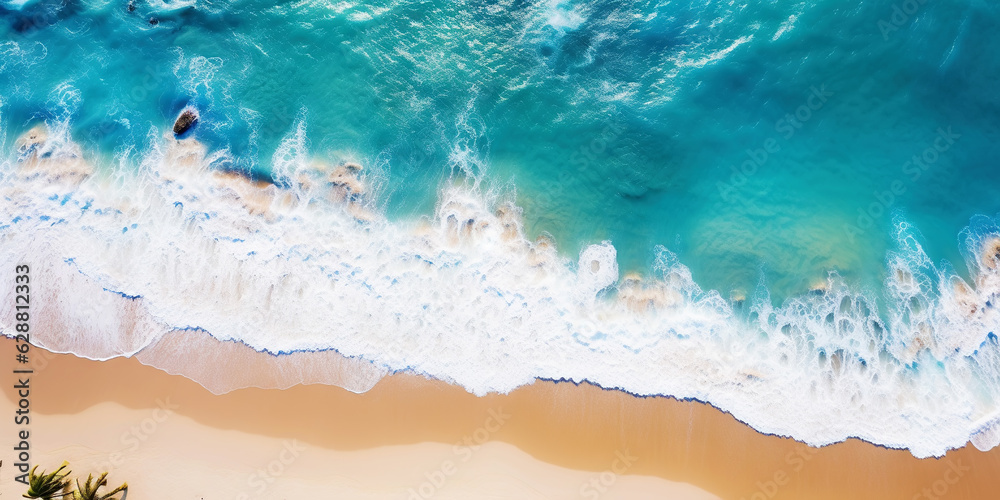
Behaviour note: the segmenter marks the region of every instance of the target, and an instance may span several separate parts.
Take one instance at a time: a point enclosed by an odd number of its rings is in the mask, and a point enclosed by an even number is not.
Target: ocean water
[[[0,3],[0,142],[3,146],[0,263],[29,262],[40,270],[56,328],[35,331],[40,345],[96,358],[135,354],[172,330],[197,329],[271,353],[333,349],[383,370],[411,370],[462,385],[473,392],[507,391],[538,378],[585,380],[642,395],[660,394],[708,401],[760,430],[823,445],[853,436],[927,457],[971,442],[984,449],[1000,443],[1000,372],[997,336],[1000,268],[991,245],[999,238],[1000,182],[994,173],[1000,145],[998,96],[1000,9],[986,1],[754,2],[745,5],[705,2],[206,2],[38,0]],[[178,141],[169,130],[183,109],[197,109],[200,121]],[[5,313],[0,325],[9,334],[14,321]]]

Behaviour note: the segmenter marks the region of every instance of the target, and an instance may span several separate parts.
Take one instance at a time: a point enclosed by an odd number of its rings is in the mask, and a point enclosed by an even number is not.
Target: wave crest
[[[325,163],[305,157],[305,139],[293,134],[282,160],[280,185],[212,168],[225,152],[210,153],[196,140],[154,136],[138,173],[93,171],[67,136],[37,129],[21,138],[17,156],[4,164],[0,224],[0,264],[31,263],[38,300],[35,342],[47,348],[98,359],[135,355],[148,364],[191,377],[217,393],[248,386],[284,387],[297,383],[328,383],[363,392],[388,371],[408,370],[459,384],[474,393],[506,392],[539,378],[590,382],[640,395],[664,395],[708,401],[763,432],[791,436],[817,446],[855,436],[884,446],[908,448],[917,456],[938,455],[969,442],[986,449],[999,442],[997,397],[1000,392],[996,304],[1000,287],[1000,231],[990,218],[977,218],[963,234],[972,281],[965,281],[949,267],[932,264],[905,221],[898,221],[898,249],[888,255],[889,274],[882,294],[853,290],[835,272],[818,288],[773,307],[763,284],[750,300],[701,289],[678,258],[663,247],[649,276],[619,275],[614,246],[609,241],[584,248],[576,262],[559,255],[551,238],[527,239],[517,206],[472,182],[450,181],[442,188],[434,215],[415,221],[390,221],[374,207],[368,186],[381,181],[355,162]],[[273,355],[265,362],[240,355],[239,343]],[[11,299],[4,301],[2,318],[10,318]]]

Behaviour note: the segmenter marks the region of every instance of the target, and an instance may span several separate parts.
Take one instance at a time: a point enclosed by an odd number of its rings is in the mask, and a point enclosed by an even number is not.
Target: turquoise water
[[[616,244],[622,269],[647,272],[659,243],[678,253],[703,286],[724,292],[752,290],[763,275],[776,298],[805,290],[832,268],[860,283],[879,283],[896,213],[920,228],[929,255],[961,264],[956,236],[973,214],[1000,212],[1000,185],[991,174],[999,150],[995,85],[1000,65],[991,51],[998,41],[998,12],[981,2],[933,2],[884,35],[880,21],[893,22],[893,2],[790,4],[757,1],[744,8],[701,2],[506,2],[500,3],[402,2],[362,5],[321,2],[136,2],[132,13],[124,2],[40,2],[3,10],[4,65],[0,78],[7,127],[15,130],[36,119],[72,113],[74,137],[95,150],[136,161],[150,126],[165,129],[182,106],[193,103],[203,111],[202,141],[232,153],[231,167],[268,173],[279,142],[304,118],[311,152],[320,155],[348,154],[382,165],[387,172],[385,204],[392,218],[430,213],[440,184],[458,161],[494,186],[515,185],[532,234],[550,232],[568,256],[605,238]],[[962,136],[916,181],[902,171],[905,161],[932,145],[940,126]],[[732,191],[720,187],[769,138],[780,148]],[[779,120],[809,103],[813,87],[831,94],[799,124]],[[883,208],[870,208],[896,179],[905,183],[905,192]],[[858,224],[859,208],[878,215],[860,235],[844,228]],[[60,85],[77,91],[71,99],[59,93]]]
[[[47,346],[98,358],[135,354],[172,329],[199,329],[270,352],[333,349],[386,370],[412,370],[460,384],[477,394],[508,390],[537,378],[585,380],[639,394],[665,394],[709,400],[759,429],[824,444],[855,436],[927,456],[968,442],[987,449],[1000,441],[999,275],[981,250],[1000,230],[990,216],[1000,212],[998,100],[1000,9],[985,1],[757,2],[741,5],[704,2],[264,2],[36,0],[0,3],[0,138],[7,152],[30,127],[44,122],[53,137],[4,161],[0,261],[46,257],[55,283],[84,296],[106,297],[108,316],[142,296],[152,334],[128,337],[99,321],[91,338],[45,338]],[[362,164],[367,216],[305,189],[299,177],[313,160]],[[204,171],[178,173],[167,152],[193,144],[168,137],[171,125],[186,106],[201,114],[192,136],[210,150]],[[77,186],[54,174],[30,174],[35,161],[74,165],[61,146],[77,143],[99,174]],[[245,186],[211,176],[218,170],[237,170],[277,185],[254,188],[291,200],[247,211]],[[506,199],[524,212],[516,222],[496,210]],[[956,274],[969,283],[967,295],[955,291]],[[535,241],[550,234],[558,255]],[[623,277],[630,271],[647,276],[640,286]],[[75,305],[66,300],[60,313],[75,319]]]

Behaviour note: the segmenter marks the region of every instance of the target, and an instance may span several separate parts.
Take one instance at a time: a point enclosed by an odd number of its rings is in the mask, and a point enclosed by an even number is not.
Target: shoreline
[[[98,362],[67,355],[46,355],[47,364],[34,375],[32,411],[47,418],[79,416],[100,405],[148,414],[157,409],[157,399],[177,406],[176,413],[194,422],[210,436],[235,432],[279,440],[297,439],[309,446],[343,454],[427,443],[450,446],[491,442],[507,443],[541,462],[567,469],[598,474],[611,468],[620,452],[637,458],[622,477],[656,478],[692,485],[724,499],[801,498],[819,499],[850,498],[906,499],[925,498],[923,488],[946,490],[947,498],[978,498],[1000,487],[1000,480],[991,471],[1000,470],[1000,447],[984,453],[969,445],[938,459],[917,459],[906,450],[893,450],[854,439],[820,448],[812,448],[788,438],[763,435],[709,404],[658,397],[637,397],[592,385],[539,381],[506,394],[477,397],[456,386],[415,375],[396,374],[383,378],[369,392],[357,394],[335,386],[299,385],[284,390],[247,388],[216,396],[189,379],[147,366],[130,357]],[[510,416],[499,428],[488,420],[498,413]],[[12,384],[4,384],[7,405],[14,401]],[[5,338],[0,345],[13,351],[13,341]]]
[[[192,139],[168,140],[147,198],[115,198],[113,190],[89,185],[68,202],[39,195],[50,182],[11,197],[11,213],[30,212],[35,216],[8,224],[6,262],[39,262],[38,291],[52,295],[43,302],[41,345],[95,359],[151,351],[148,344],[178,328],[193,328],[274,352],[329,347],[383,369],[407,368],[462,385],[476,394],[507,392],[541,377],[566,377],[638,393],[695,396],[718,405],[766,432],[803,438],[817,445],[853,436],[892,446],[905,446],[921,457],[941,454],[974,438],[983,449],[996,444],[980,432],[982,419],[997,416],[991,397],[980,398],[966,390],[963,356],[975,360],[974,378],[991,381],[994,345],[980,351],[982,336],[1000,316],[993,297],[1000,286],[990,252],[982,256],[983,280],[936,294],[913,285],[930,277],[901,263],[893,277],[902,313],[915,296],[929,316],[882,315],[878,301],[851,288],[835,273],[803,298],[760,315],[756,298],[738,305],[698,286],[690,270],[663,248],[663,276],[647,278],[628,273],[622,278],[613,244],[589,245],[574,268],[548,239],[528,241],[517,207],[461,190],[449,193],[425,228],[414,232],[385,221],[361,226],[356,212],[325,209],[350,207],[364,192],[360,166],[309,166],[302,186],[318,189],[305,197],[296,189],[281,190],[210,169],[204,145]],[[322,375],[356,374],[304,356],[311,371],[301,382],[327,382],[364,391],[382,375],[348,385]],[[256,371],[207,370],[203,376],[187,375],[220,393],[229,379],[258,377]],[[108,321],[94,321],[76,297],[102,297]],[[910,372],[905,367],[929,354],[951,369]],[[171,362],[182,366],[202,352],[180,341]],[[914,397],[913,384],[939,388],[936,396]],[[52,317],[65,318],[82,329],[71,332]]]

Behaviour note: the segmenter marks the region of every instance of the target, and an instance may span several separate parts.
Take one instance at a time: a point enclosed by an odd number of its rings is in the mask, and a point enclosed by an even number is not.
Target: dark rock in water
[[[192,128],[198,120],[198,113],[193,109],[187,108],[178,117],[173,127],[173,133],[178,136],[183,134]]]
[[[155,18],[151,18],[149,21],[149,23],[151,26],[155,26],[159,24],[159,20]]]
[[[134,12],[136,8],[135,1],[136,0],[132,0],[128,3],[127,10],[129,12]]]

